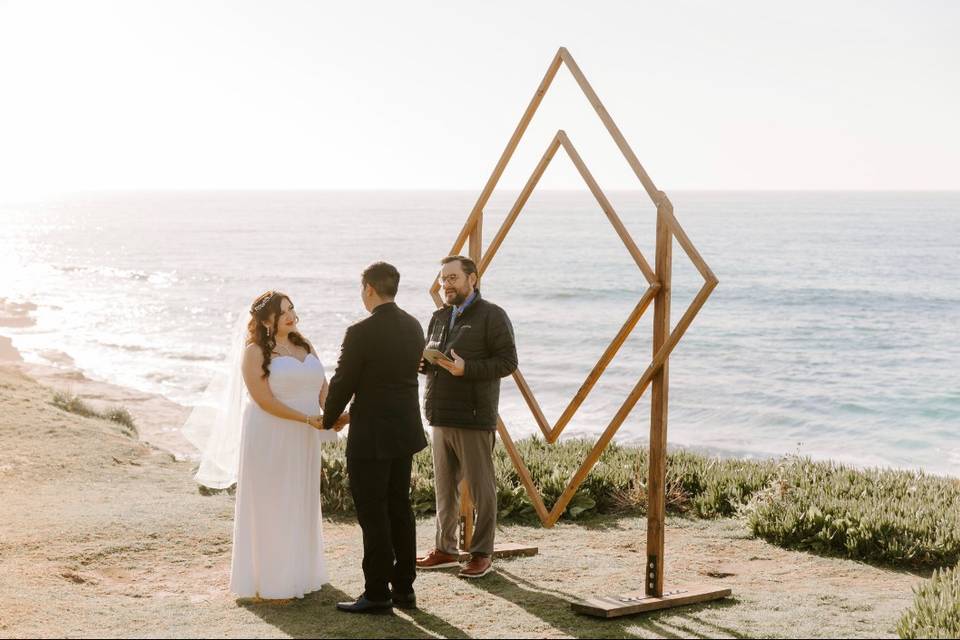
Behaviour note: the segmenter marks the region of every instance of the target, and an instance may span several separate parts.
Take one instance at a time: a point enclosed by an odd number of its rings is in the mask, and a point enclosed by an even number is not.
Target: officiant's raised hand
[[[441,367],[454,376],[459,377],[463,376],[465,371],[465,360],[457,354],[455,350],[451,349],[451,354],[453,357],[453,361],[449,361],[443,358],[438,358],[435,364]]]

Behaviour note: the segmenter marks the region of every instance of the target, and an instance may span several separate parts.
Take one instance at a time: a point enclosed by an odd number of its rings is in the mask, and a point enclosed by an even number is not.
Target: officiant
[[[495,444],[501,379],[517,370],[518,360],[513,329],[506,311],[481,297],[476,264],[469,258],[457,255],[444,258],[441,262],[440,282],[446,306],[434,313],[428,326],[429,346],[447,356],[421,362],[421,372],[427,375],[424,410],[432,430],[432,448],[435,472],[437,517],[435,549],[416,561],[419,569],[437,569],[459,566],[457,530],[460,512],[459,483],[465,478],[476,507],[476,523],[471,543],[469,561],[458,570],[462,578],[480,578],[491,572],[497,512],[497,498],[493,452]]]

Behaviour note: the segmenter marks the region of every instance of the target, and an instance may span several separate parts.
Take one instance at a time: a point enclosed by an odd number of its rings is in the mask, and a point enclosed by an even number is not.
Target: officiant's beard
[[[469,296],[471,292],[467,291],[455,290],[454,298],[450,298],[449,295],[445,293],[446,299],[447,304],[454,306],[459,306],[463,304]]]

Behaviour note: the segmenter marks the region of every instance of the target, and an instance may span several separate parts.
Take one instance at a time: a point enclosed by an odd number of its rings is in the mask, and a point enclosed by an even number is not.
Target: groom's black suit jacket
[[[352,397],[346,457],[356,459],[388,459],[411,455],[427,446],[420,413],[418,369],[425,344],[423,330],[418,320],[391,302],[377,306],[369,317],[349,327],[344,338],[336,370],[331,380],[324,408],[324,428],[332,426]]]

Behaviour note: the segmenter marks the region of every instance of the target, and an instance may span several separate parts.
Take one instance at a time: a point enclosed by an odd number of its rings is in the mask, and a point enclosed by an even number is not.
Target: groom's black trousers
[[[413,583],[416,576],[416,524],[410,501],[412,455],[385,460],[348,458],[347,465],[350,487],[363,537],[364,552],[362,566],[365,579],[365,596],[372,600],[390,600],[389,582],[396,594],[407,594],[413,591]]]

